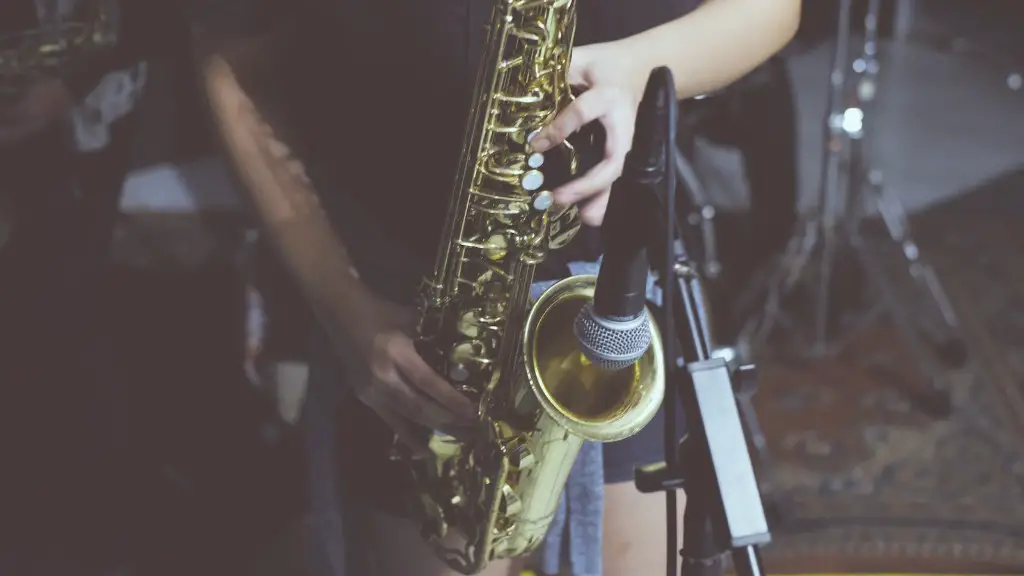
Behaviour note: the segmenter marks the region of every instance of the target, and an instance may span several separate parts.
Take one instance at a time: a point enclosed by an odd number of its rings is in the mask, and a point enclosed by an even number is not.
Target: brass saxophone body
[[[579,351],[572,327],[576,314],[592,298],[596,277],[574,276],[556,283],[534,302],[530,296],[535,267],[553,250],[566,245],[580,228],[577,208],[554,206],[546,175],[560,170],[571,177],[582,168],[571,143],[543,156],[528,151],[528,139],[573,100],[567,77],[575,28],[576,0],[497,0],[479,72],[457,177],[433,274],[423,281],[417,346],[425,359],[463,393],[479,403],[479,425],[468,435],[457,438],[435,431],[431,438],[428,458],[409,459],[425,520],[423,535],[451,567],[464,574],[478,574],[489,561],[523,555],[536,548],[545,536],[582,441],[617,441],[639,432],[657,413],[665,391],[661,339],[655,330],[650,348],[640,360],[622,371],[604,372],[591,365]]]
[[[35,79],[41,77],[61,77],[75,72],[114,46],[118,40],[120,29],[120,11],[119,0],[79,0],[71,17],[65,18],[60,14],[60,0],[43,0],[44,9],[40,26],[14,34],[0,35],[0,98],[12,98],[20,94]],[[7,2],[34,2],[37,0],[3,0]]]

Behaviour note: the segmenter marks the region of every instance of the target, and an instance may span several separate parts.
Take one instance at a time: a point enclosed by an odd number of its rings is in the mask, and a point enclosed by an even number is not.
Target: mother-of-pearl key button
[[[533,153],[528,156],[527,161],[527,165],[531,168],[535,169],[539,168],[543,165],[544,161],[544,155],[541,153]]]
[[[543,185],[544,179],[543,173],[537,170],[529,170],[522,175],[521,184],[525,190],[530,191],[538,190]]]
[[[549,191],[542,191],[535,195],[532,201],[532,205],[535,210],[542,211],[546,210],[552,206],[553,202],[553,194]]]

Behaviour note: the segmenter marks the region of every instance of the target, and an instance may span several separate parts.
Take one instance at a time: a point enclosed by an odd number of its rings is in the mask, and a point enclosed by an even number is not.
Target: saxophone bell
[[[536,302],[527,320],[523,346],[524,363],[530,387],[546,413],[561,426],[581,439],[598,442],[613,442],[634,435],[650,422],[660,407],[664,392],[664,361],[661,337],[655,325],[650,324],[651,342],[639,359],[622,368],[610,370],[592,362],[581,348],[574,328],[580,312],[593,300],[597,277],[593,275],[579,275],[562,280],[551,287]]]

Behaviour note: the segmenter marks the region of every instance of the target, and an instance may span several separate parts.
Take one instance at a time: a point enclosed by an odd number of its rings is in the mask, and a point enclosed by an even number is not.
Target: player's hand
[[[424,437],[417,429],[418,425],[431,430],[450,430],[475,424],[477,419],[477,407],[445,379],[434,371],[419,355],[410,336],[414,312],[375,298],[368,306],[366,320],[350,334],[356,346],[357,360],[363,369],[352,385],[359,399],[375,411],[394,431],[400,440],[415,451],[425,450]]]
[[[561,205],[579,204],[582,223],[592,226],[599,226],[603,220],[612,183],[621,175],[627,151],[631,148],[637,111],[647,77],[639,75],[628,54],[616,42],[579,47],[574,50],[569,71],[569,83],[583,92],[551,122],[533,137],[530,144],[534,151],[543,152],[553,148],[592,121],[599,121],[607,134],[603,159],[586,173],[553,191],[555,202]]]

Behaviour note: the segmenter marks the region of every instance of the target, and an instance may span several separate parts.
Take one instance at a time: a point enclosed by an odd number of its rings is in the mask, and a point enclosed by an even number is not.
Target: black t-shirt
[[[433,262],[456,170],[473,85],[492,3],[488,0],[296,0],[310,3],[296,29],[294,52],[282,59],[289,64],[282,79],[294,99],[287,108],[296,115],[297,143],[317,165],[327,165],[333,174],[318,181],[316,170],[310,172],[329,212],[336,197],[351,196],[400,244],[429,264]],[[360,438],[358,442],[342,440],[339,447],[351,490],[394,512],[404,514],[407,473],[387,457],[393,436],[388,427],[359,401],[343,402],[337,422],[339,438]],[[579,0],[577,46],[625,37],[679,17],[694,6],[697,0]],[[551,254],[549,265],[596,257],[596,230],[582,233],[575,245]],[[657,428],[651,427],[655,440],[637,437],[618,444],[618,451],[654,454],[637,456],[634,463],[645,463],[658,457]],[[343,230],[349,243],[374,241],[357,234],[354,226]],[[353,253],[365,252],[366,246],[350,246]],[[556,272],[550,267],[537,273],[541,277]]]
[[[309,0],[318,5],[310,13],[312,21],[301,26],[300,41],[305,44],[291,61],[317,62],[317,68],[298,66],[296,109],[311,112],[307,124],[322,140],[321,150],[344,189],[321,192],[350,194],[394,237],[406,245],[413,254],[432,263],[456,171],[472,89],[493,3],[479,0]],[[695,0],[581,0],[578,5],[577,46],[623,38],[679,17],[699,3]],[[594,230],[585,231],[573,246],[554,254],[559,260],[590,259],[600,253]]]

